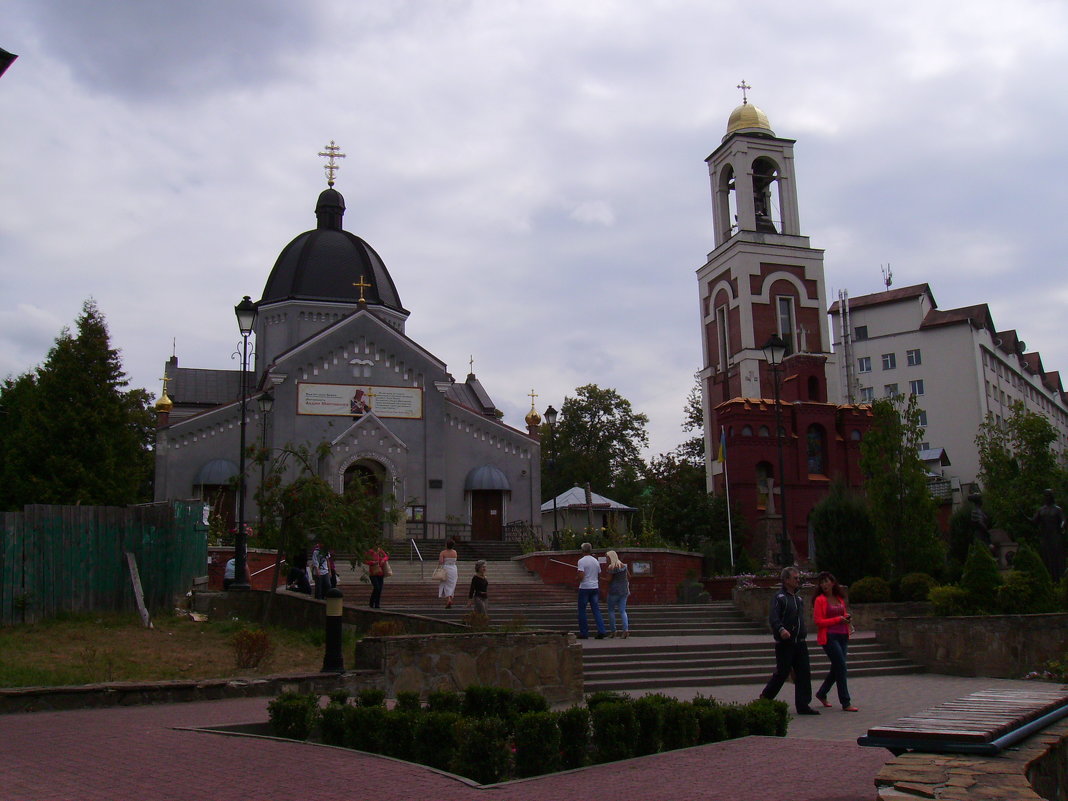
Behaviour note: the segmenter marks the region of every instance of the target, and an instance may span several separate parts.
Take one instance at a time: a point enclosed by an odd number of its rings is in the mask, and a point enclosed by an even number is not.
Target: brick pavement
[[[890,755],[884,750],[856,746],[855,737],[868,727],[867,715],[883,722],[940,701],[990,686],[1014,685],[1020,682],[921,675],[854,680],[853,695],[862,712],[853,714],[833,709],[818,717],[793,719],[788,738],[753,737],[522,781],[483,790],[425,768],[344,750],[287,742],[181,730],[172,728],[265,721],[267,699],[257,699],[0,716],[2,799],[39,801],[153,799],[164,801],[312,798],[321,801],[359,798],[436,800],[487,799],[517,801],[572,798],[653,801],[665,799],[755,801],[789,798],[793,801],[840,801],[874,798],[873,777]],[[759,686],[707,687],[702,692],[726,700],[747,700],[755,696]],[[687,698],[699,690],[688,688],[670,694]]]

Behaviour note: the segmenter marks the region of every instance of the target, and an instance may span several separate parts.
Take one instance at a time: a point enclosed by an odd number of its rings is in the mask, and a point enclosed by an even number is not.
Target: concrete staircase
[[[625,642],[634,644],[620,647],[616,639],[609,648],[585,648],[583,658],[585,691],[645,689],[763,683],[773,673],[775,662],[770,637],[764,642],[733,642],[690,644],[680,641],[674,644],[651,647],[635,643],[633,637]],[[906,674],[922,672],[921,668],[881,645],[872,638],[851,641],[849,649],[849,677]],[[829,662],[819,646],[810,641],[809,647],[815,688],[829,669]]]

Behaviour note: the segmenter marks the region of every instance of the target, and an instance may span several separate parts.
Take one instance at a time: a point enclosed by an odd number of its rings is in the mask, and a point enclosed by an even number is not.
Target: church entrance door
[[[472,490],[472,540],[501,540],[503,531],[502,517],[503,513],[502,492],[498,490]]]

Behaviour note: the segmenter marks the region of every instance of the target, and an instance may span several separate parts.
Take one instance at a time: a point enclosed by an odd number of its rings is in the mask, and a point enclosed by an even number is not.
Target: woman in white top
[[[446,548],[439,553],[439,565],[444,571],[445,575],[439,584],[439,598],[446,598],[445,608],[451,608],[453,604],[453,599],[458,577],[457,560],[458,556],[454,541],[450,538],[446,543]]]

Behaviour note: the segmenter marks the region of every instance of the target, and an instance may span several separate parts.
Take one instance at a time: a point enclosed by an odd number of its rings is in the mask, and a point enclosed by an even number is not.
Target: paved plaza
[[[340,749],[275,740],[208,733],[181,728],[266,721],[267,698],[0,716],[0,772],[4,777],[2,799],[109,801],[136,799],[227,801],[231,799],[400,800],[499,799],[503,801],[535,801],[539,799],[609,799],[613,801],[662,801],[666,799],[741,801],[850,801],[874,798],[873,777],[890,755],[886,750],[857,747],[855,740],[871,726],[988,687],[1034,687],[1034,683],[927,675],[852,679],[851,687],[858,714],[826,708],[820,716],[792,718],[788,738],[751,737],[480,789],[454,777],[414,765]],[[728,701],[749,701],[759,693],[759,685],[736,685],[663,691],[683,699],[700,693]],[[788,701],[792,686],[787,684],[780,698]]]

